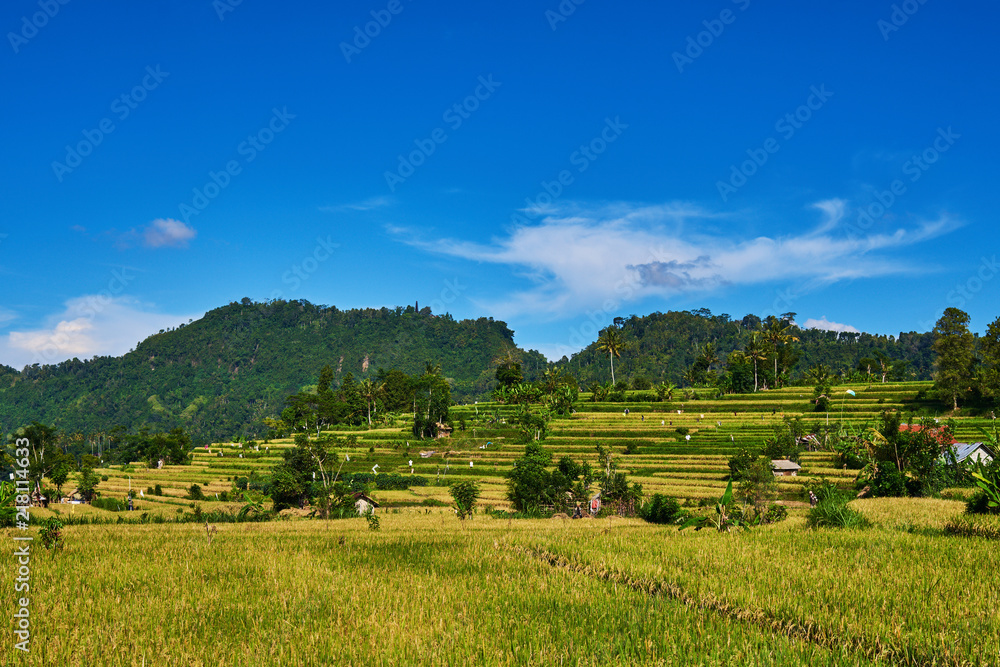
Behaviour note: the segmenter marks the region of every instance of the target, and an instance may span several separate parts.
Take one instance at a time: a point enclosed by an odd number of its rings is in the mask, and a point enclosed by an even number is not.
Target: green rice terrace
[[[593,403],[584,392],[570,417],[552,419],[544,446],[556,460],[565,455],[579,461],[597,462],[597,445],[610,448],[631,480],[642,484],[644,494],[663,493],[682,499],[718,498],[727,486],[727,460],[742,447],[758,448],[784,417],[802,417],[808,431],[814,424],[839,421],[858,426],[874,420],[884,409],[896,409],[905,414],[927,410],[919,398],[932,387],[930,382],[837,386],[829,414],[815,411],[809,387],[790,387],[747,395],[726,395],[713,398],[645,403]],[[483,485],[481,503],[500,509],[509,506],[505,497],[506,477],[514,460],[524,453],[516,432],[502,424],[489,425],[487,417],[506,407],[492,402],[453,406],[449,414],[457,426],[450,437],[418,440],[412,436],[409,420],[401,420],[393,428],[350,428],[323,432],[343,440],[336,452],[343,463],[329,474],[370,473],[377,464],[377,474],[413,475],[426,478],[428,484],[403,490],[374,490],[370,495],[384,507],[418,506],[428,501],[451,502],[447,486],[458,479],[476,479]],[[294,442],[287,438],[268,442],[218,443],[195,448],[191,464],[151,469],[140,463],[95,471],[104,477],[98,488],[103,497],[123,499],[130,488],[137,497],[134,509],[154,513],[178,513],[189,508],[188,488],[197,483],[205,495],[204,509],[232,509],[232,503],[216,502],[216,494],[232,491],[234,480],[255,472],[265,476]],[[801,456],[802,467],[797,476],[777,478],[780,498],[802,501],[802,487],[811,479],[825,479],[847,488],[858,471],[836,468],[832,451],[805,451]],[[989,418],[960,418],[955,436],[961,442],[977,438],[977,428],[991,425]],[[59,511],[105,514],[105,510],[83,506],[62,506]],[[161,497],[145,492],[160,485]]]

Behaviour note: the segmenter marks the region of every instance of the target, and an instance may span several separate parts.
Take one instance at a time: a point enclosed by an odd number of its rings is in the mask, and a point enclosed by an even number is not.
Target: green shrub
[[[104,498],[96,497],[91,500],[91,506],[107,511],[118,512],[126,510],[126,505],[124,501],[111,498]]]
[[[477,501],[480,496],[481,491],[477,483],[471,480],[453,483],[450,487],[449,492],[455,502],[458,517],[463,520],[468,516],[472,515]]]
[[[687,427],[676,427],[675,432],[682,436],[687,435],[690,433],[690,429]]]
[[[835,495],[819,502],[816,506],[811,508],[807,516],[807,523],[812,527],[855,528],[864,528],[870,524],[865,517],[848,506],[848,499],[843,496]]]
[[[652,388],[652,382],[647,378],[642,376],[638,376],[631,381],[632,389],[637,390],[648,390]]]
[[[205,496],[199,484],[193,484],[188,488],[188,493],[186,497],[191,500],[205,500]]]
[[[975,492],[966,504],[966,512],[970,514],[1000,514],[1000,508],[990,506],[991,499],[985,491],[981,489]]]
[[[64,544],[61,532],[63,525],[61,521],[55,518],[50,518],[43,521],[41,525],[40,537],[43,546],[47,549],[59,550],[63,548]]]
[[[786,506],[775,503],[771,503],[762,515],[762,523],[776,523],[785,520],[789,514]]]
[[[156,496],[162,496],[163,492],[162,488],[160,484],[156,484],[153,488],[153,494]]]
[[[760,455],[745,447],[740,449],[738,453],[729,459],[728,464],[731,479],[736,481],[741,480]]]
[[[683,518],[687,515],[681,508],[679,503],[675,498],[662,494],[657,493],[652,496],[649,502],[645,503],[639,510],[639,516],[646,521],[650,523],[661,524],[670,524],[677,523],[679,519]]]

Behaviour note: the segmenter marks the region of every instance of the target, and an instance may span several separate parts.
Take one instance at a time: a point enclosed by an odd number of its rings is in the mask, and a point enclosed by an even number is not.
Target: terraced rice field
[[[730,395],[710,399],[644,403],[592,403],[584,393],[571,417],[550,421],[550,432],[544,444],[556,461],[563,456],[597,463],[597,445],[608,447],[618,455],[623,469],[650,494],[658,492],[691,499],[719,497],[726,485],[727,459],[744,446],[758,448],[784,417],[802,417],[807,425],[843,420],[854,428],[875,419],[883,409],[897,408],[905,413],[922,409],[917,393],[930,389],[930,382],[836,386],[830,414],[813,412],[810,388],[792,387],[749,395]],[[403,491],[375,492],[376,500],[391,504],[413,504],[431,498],[448,502],[447,485],[457,479],[474,478],[483,481],[483,502],[499,508],[507,507],[503,480],[522,450],[511,428],[485,422],[486,416],[503,407],[490,403],[452,407],[451,416],[456,425],[463,419],[467,426],[448,439],[417,441],[409,432],[408,422],[393,428],[332,431],[338,437],[356,436],[356,445],[339,447],[338,453],[346,459],[341,472],[368,472],[377,464],[379,473],[415,474],[430,479],[430,485]],[[104,496],[123,497],[130,488],[143,491],[159,483],[165,496],[139,498],[137,510],[170,514],[188,503],[183,498],[191,484],[200,484],[207,497],[232,489],[232,479],[257,471],[265,475],[292,443],[289,439],[251,445],[219,443],[196,449],[192,465],[150,470],[138,463],[127,474],[119,469],[98,471],[109,478],[99,486]],[[835,468],[833,455],[827,452],[804,452],[799,476],[778,479],[783,498],[801,498],[801,489],[810,479],[823,478],[845,486],[852,482],[855,472]],[[992,425],[988,419],[959,419],[958,439],[975,440],[979,434],[975,427]],[[633,455],[623,453],[630,444],[638,449]],[[436,453],[422,459],[420,451]],[[676,429],[687,429],[688,439]],[[846,395],[850,388],[857,396]],[[211,499],[204,509],[212,509]]]

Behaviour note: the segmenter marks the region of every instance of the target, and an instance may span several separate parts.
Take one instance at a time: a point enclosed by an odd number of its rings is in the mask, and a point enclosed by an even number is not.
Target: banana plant
[[[706,528],[713,528],[720,532],[728,532],[743,525],[741,510],[735,506],[732,487],[732,480],[730,480],[724,493],[716,505],[714,515],[690,518],[679,527],[679,531],[692,526],[696,531]]]
[[[987,495],[987,506],[993,510],[1000,509],[1000,480],[996,474],[990,475],[981,461],[977,461],[975,470],[971,475],[975,479],[977,486]]]

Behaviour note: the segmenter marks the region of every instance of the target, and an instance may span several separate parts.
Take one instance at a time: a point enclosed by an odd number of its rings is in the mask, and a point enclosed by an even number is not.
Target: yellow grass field
[[[46,552],[36,539],[31,554],[31,651],[27,655],[4,646],[5,664],[20,665],[634,665],[737,665],[1000,664],[997,570],[1000,543],[983,539],[909,533],[883,526],[857,531],[809,530],[800,516],[773,526],[732,534],[686,531],[630,520],[502,520],[480,513],[463,525],[447,508],[379,511],[381,530],[373,533],[364,519],[288,521],[218,525],[210,544],[204,524],[75,526],[65,529],[66,547],[61,553]],[[914,502],[904,510],[931,527],[955,507]],[[15,598],[11,577],[3,577],[0,589],[5,601]],[[862,510],[874,517],[889,510],[868,502]],[[10,552],[15,530],[2,535]]]

